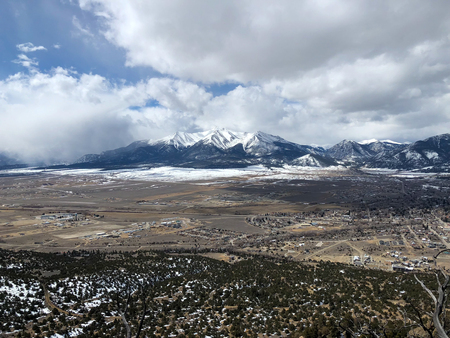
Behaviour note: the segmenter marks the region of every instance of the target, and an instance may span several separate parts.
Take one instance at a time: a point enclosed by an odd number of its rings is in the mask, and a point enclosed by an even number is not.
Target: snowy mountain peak
[[[375,139],[368,139],[370,140],[365,140],[357,142],[358,143],[362,145],[370,144],[372,143],[379,142],[379,140]]]
[[[181,149],[190,147],[199,142],[201,142],[204,144],[211,144],[221,149],[227,149],[235,145],[238,141],[244,137],[248,133],[236,132],[230,131],[224,128],[220,129],[216,129],[208,131],[194,133],[178,132],[171,136],[166,137],[162,139],[153,142],[148,140],[148,145],[155,145],[159,144],[172,145],[177,149]]]
[[[257,133],[239,132],[233,131],[223,128],[194,133],[178,132],[171,136],[152,142],[153,141],[148,141],[148,145],[171,145],[179,150],[191,147],[197,144],[210,145],[223,150],[229,149],[241,144],[243,149],[246,153],[259,154],[268,154],[279,148],[273,143],[275,142],[289,144],[293,144],[278,136],[271,135],[260,131],[255,132]]]
[[[211,144],[215,146],[220,149],[228,149],[234,146],[239,143],[245,137],[247,133],[230,131],[226,129],[218,129],[207,132],[207,134],[201,141],[205,144]]]
[[[279,142],[288,144],[289,142],[285,140],[280,137],[272,135],[259,131],[255,133],[246,133],[241,142],[243,147],[244,151],[248,153],[259,154],[267,154],[279,148],[273,142]]]
[[[369,145],[375,143],[393,144],[398,145],[399,145],[403,144],[395,141],[389,140],[388,140],[368,139],[370,140],[365,140],[357,142],[358,143],[362,145]]]
[[[194,133],[176,132],[173,136],[169,136],[155,142],[149,142],[149,144],[164,143],[164,144],[173,145],[176,149],[180,149],[185,148],[191,146],[197,142],[201,139],[203,135],[199,135],[202,133]]]
[[[450,172],[450,134],[438,135],[409,144],[400,143],[389,140],[378,140],[374,139],[357,142],[349,140],[344,140],[330,148],[326,150],[320,147],[296,144],[279,137],[260,131],[254,133],[238,132],[225,129],[216,129],[207,131],[192,133],[180,132],[154,142],[148,141],[136,141],[125,147],[106,151],[99,154],[85,155],[75,163],[79,164],[110,166],[137,164],[194,166],[195,167],[241,167],[256,164],[268,165],[331,166],[339,163],[347,165],[401,169],[429,168],[427,170],[442,170]]]
[[[276,141],[285,140],[281,138],[281,137],[269,134],[261,131],[256,131],[258,132],[254,133],[255,136],[265,141],[272,141],[270,142]]]
[[[401,145],[406,143],[402,143],[390,140],[382,140],[379,142],[386,143],[397,145]]]

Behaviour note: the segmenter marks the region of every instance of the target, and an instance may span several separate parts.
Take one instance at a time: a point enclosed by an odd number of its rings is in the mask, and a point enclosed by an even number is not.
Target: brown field
[[[288,257],[297,260],[328,260],[347,263],[351,262],[353,256],[371,255],[374,267],[384,267],[390,258],[386,256],[386,250],[398,250],[401,254],[414,257],[433,256],[434,251],[428,248],[414,249],[407,242],[401,247],[384,247],[379,244],[380,238],[357,239],[320,237],[322,233],[345,230],[346,226],[342,221],[313,225],[308,222],[298,222],[280,229],[271,229],[252,225],[246,220],[254,215],[299,213],[303,212],[338,211],[343,212],[351,207],[352,199],[358,199],[370,189],[379,189],[379,182],[360,182],[346,179],[332,180],[288,180],[250,182],[240,179],[236,179],[223,182],[190,182],[176,183],[120,180],[93,176],[39,174],[26,176],[0,177],[0,248],[17,250],[24,249],[40,251],[64,251],[76,249],[129,250],[162,249],[229,249],[263,254]],[[73,221],[45,220],[40,216],[54,213],[77,213],[80,219]],[[303,240],[302,236],[317,232],[318,240]],[[450,264],[450,255],[442,255],[442,261]],[[218,253],[221,259],[229,259]]]

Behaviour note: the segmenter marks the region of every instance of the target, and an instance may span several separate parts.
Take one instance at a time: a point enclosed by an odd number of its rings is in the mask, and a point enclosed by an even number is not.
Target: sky
[[[304,0],[234,0],[220,1],[198,0],[1,0],[0,6],[0,152],[19,157],[25,161],[70,162],[83,155],[121,147],[137,140],[156,140],[179,131],[195,132],[219,128],[249,132],[264,131],[297,143],[330,146],[344,139],[359,141],[372,138],[409,142],[450,131],[450,2],[446,0],[427,1],[407,0]]]

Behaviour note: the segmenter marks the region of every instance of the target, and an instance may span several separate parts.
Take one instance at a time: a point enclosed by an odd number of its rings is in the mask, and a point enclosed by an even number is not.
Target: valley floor
[[[146,317],[146,331],[149,336],[197,336],[292,336],[292,331],[304,335],[317,334],[317,322],[328,329],[326,336],[341,331],[340,322],[356,313],[366,320],[391,325],[392,330],[405,335],[397,305],[409,310],[407,300],[423,291],[407,272],[423,273],[435,267],[434,255],[450,246],[450,208],[448,198],[450,181],[442,176],[350,171],[338,169],[329,171],[311,170],[287,176],[268,175],[253,169],[233,175],[173,182],[165,179],[172,174],[169,169],[160,173],[162,179],[133,173],[88,171],[44,172],[17,171],[0,177],[0,246],[3,257],[0,295],[3,299],[3,334],[45,336],[66,330],[71,336],[90,337],[101,332],[105,337],[124,328],[114,299],[118,294],[122,300],[128,291],[136,298],[134,316],[143,308],[138,281],[150,280],[152,286],[147,305],[154,311]],[[450,269],[450,255],[441,254],[436,265]],[[424,296],[418,304],[424,308],[429,306]],[[23,318],[16,324],[8,324],[12,318]],[[357,300],[353,298],[354,290],[361,290]]]

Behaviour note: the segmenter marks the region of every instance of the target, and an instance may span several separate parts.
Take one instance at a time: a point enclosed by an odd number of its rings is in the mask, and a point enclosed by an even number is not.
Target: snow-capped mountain
[[[171,136],[155,141],[137,141],[125,147],[96,154],[85,155],[76,162],[77,164],[110,165],[146,164],[155,165],[172,165],[198,167],[227,167],[246,166],[254,164],[281,165],[308,154],[313,154],[319,158],[324,156],[325,152],[323,148],[297,144],[286,140],[280,137],[261,132],[251,133],[230,131],[223,128],[209,131],[194,133],[188,133],[178,132]],[[335,163],[329,160],[322,163]]]
[[[354,141],[348,140],[343,140],[337,144],[327,150],[327,155],[335,159],[346,161],[351,161],[353,162],[362,159],[367,158],[373,155],[372,151],[365,145],[360,144]]]
[[[309,167],[320,167],[318,168],[328,167],[332,165],[336,165],[336,162],[334,160],[320,156],[312,154],[308,154],[303,156],[296,159],[292,160],[290,164],[294,166]]]
[[[252,133],[242,132],[236,132],[224,129],[217,129],[208,131],[195,133],[188,133],[178,132],[171,136],[155,141],[146,140],[134,142],[125,147],[107,151],[100,154],[91,154],[83,156],[73,165],[99,167],[141,165],[159,166],[164,165],[198,168],[205,167],[211,168],[242,167],[257,164],[261,164],[269,166],[279,166],[286,165],[323,167],[340,164],[355,167],[372,167],[398,169],[414,169],[430,171],[450,171],[450,133],[436,136],[410,144],[403,144],[388,140],[379,141],[375,139],[357,142],[349,140],[345,140],[326,150],[320,147],[301,145],[288,141],[280,137],[261,132]]]
[[[426,170],[439,171],[447,171],[450,167],[450,134],[442,134],[418,141],[398,149],[394,149],[390,151],[378,154],[373,160],[368,163],[368,166],[375,167],[380,167],[396,169],[419,169],[426,168]]]
[[[381,143],[397,145],[401,145],[402,143],[397,142],[390,140],[384,140],[371,139],[367,140],[359,141],[358,143],[363,145],[377,143]]]
[[[247,133],[238,132],[234,132],[224,129],[214,130],[203,132],[192,133],[178,132],[171,136],[169,136],[155,142],[149,141],[148,142],[149,145],[159,145],[157,144],[173,145],[176,149],[180,149],[187,148],[191,146],[200,141],[201,141],[205,144],[209,144],[213,145],[218,148],[224,150],[229,148],[233,146],[241,140]]]
[[[279,150],[282,144],[285,148],[288,144],[296,148],[302,148],[307,149],[314,153],[323,153],[323,149],[318,147],[303,146],[287,141],[280,137],[272,135],[259,131],[255,133],[229,131],[225,129],[219,129],[204,132],[190,133],[178,132],[172,136],[166,137],[160,140],[147,143],[152,146],[163,145],[172,145],[177,149],[182,149],[191,147],[195,145],[202,145],[206,146],[210,145],[218,149],[227,150],[237,146],[242,147],[243,151],[248,154],[259,155],[265,155],[270,154],[275,151]]]
[[[381,153],[395,149],[403,148],[405,146],[403,144],[388,140],[380,141],[374,139],[358,142],[348,140],[344,140],[332,147],[327,150],[326,153],[329,157],[346,162],[357,163],[363,162],[376,156]]]
[[[382,152],[403,148],[406,145],[400,143],[389,140],[384,140],[380,141],[376,140],[370,140],[373,142],[368,142],[364,144],[360,141],[359,143],[364,145],[374,153],[377,155]]]

